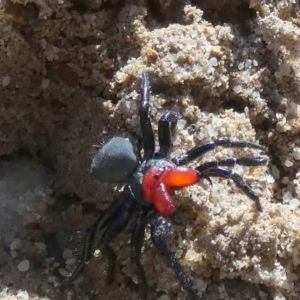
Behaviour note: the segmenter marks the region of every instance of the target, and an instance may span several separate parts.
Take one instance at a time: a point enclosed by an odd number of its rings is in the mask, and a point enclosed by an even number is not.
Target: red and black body
[[[169,159],[172,142],[172,131],[176,126],[179,114],[169,111],[165,112],[160,119],[158,129],[159,150],[155,153],[155,141],[149,114],[150,86],[148,76],[144,73],[142,77],[141,98],[139,110],[140,118],[143,152],[135,156],[125,140],[119,139],[118,143],[109,141],[95,157],[92,166],[92,173],[101,180],[105,181],[105,174],[110,173],[109,183],[114,179],[114,172],[118,172],[117,177],[127,181],[123,191],[115,201],[101,214],[96,222],[87,231],[85,238],[81,262],[72,275],[62,286],[66,287],[80,274],[84,267],[90,260],[94,250],[99,248],[104,256],[108,259],[108,265],[107,284],[113,280],[115,269],[116,255],[110,245],[111,240],[115,238],[127,225],[130,219],[134,218],[134,225],[131,238],[131,260],[139,282],[139,288],[141,299],[146,300],[148,288],[144,268],[140,262],[141,250],[144,240],[146,226],[150,224],[152,241],[160,254],[164,257],[168,265],[173,268],[182,286],[186,291],[190,299],[194,300],[199,298],[192,288],[192,283],[186,275],[179,261],[166,245],[163,237],[170,231],[171,225],[170,218],[177,208],[173,201],[174,191],[196,183],[202,178],[207,179],[211,183],[210,177],[220,177],[232,179],[238,187],[251,199],[256,203],[258,210],[262,210],[258,197],[241,177],[231,170],[226,168],[237,164],[245,166],[260,166],[266,164],[268,160],[264,157],[253,157],[229,158],[224,160],[208,162],[195,167],[184,166],[219,146],[230,148],[250,148],[265,150],[263,146],[243,141],[233,141],[221,138],[196,146],[186,153],[176,158]],[[129,166],[119,172],[119,163],[115,163],[111,157],[121,158]],[[122,147],[127,149],[123,154],[113,155],[115,151],[119,151]],[[93,242],[97,233],[97,243]],[[137,157],[142,157],[139,163]]]

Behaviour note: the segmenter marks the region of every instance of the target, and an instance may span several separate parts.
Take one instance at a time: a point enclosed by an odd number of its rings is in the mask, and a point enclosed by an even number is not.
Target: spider
[[[127,226],[129,220],[134,219],[134,224],[131,236],[131,262],[138,279],[140,299],[147,300],[148,288],[144,269],[140,261],[141,255],[141,250],[144,240],[146,227],[149,223],[151,230],[151,239],[158,252],[172,269],[191,300],[199,299],[192,287],[192,281],[187,277],[179,260],[168,248],[164,240],[165,235],[169,233],[172,227],[171,221],[176,209],[173,199],[174,191],[196,183],[203,178],[208,180],[212,184],[210,177],[219,177],[232,179],[238,188],[254,201],[258,210],[262,210],[259,198],[242,178],[227,167],[232,167],[236,164],[244,166],[260,166],[267,163],[267,159],[261,156],[252,158],[246,157],[234,158],[234,157],[216,161],[207,162],[195,167],[184,166],[219,146],[230,148],[250,148],[262,150],[267,150],[264,146],[243,141],[232,141],[228,139],[220,138],[196,146],[184,154],[172,159],[168,158],[172,143],[172,131],[176,126],[179,115],[171,111],[164,112],[159,121],[158,130],[159,151],[155,153],[155,139],[149,115],[150,85],[148,75],[144,72],[142,76],[141,97],[139,108],[141,132],[141,143],[143,147],[143,157],[139,150],[139,156],[135,155],[131,143],[122,138],[113,138],[100,149],[93,159],[91,166],[91,173],[98,179],[105,182],[127,182],[122,192],[106,210],[102,212],[94,224],[87,229],[84,241],[81,261],[71,276],[62,284],[62,288],[69,286],[79,275],[90,260],[95,249],[100,249],[103,255],[108,261],[108,268],[106,281],[107,285],[113,281],[115,273],[116,255],[109,243]]]

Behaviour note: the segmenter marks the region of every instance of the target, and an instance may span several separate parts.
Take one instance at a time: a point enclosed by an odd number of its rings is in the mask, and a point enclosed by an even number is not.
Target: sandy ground
[[[195,145],[221,137],[260,143],[268,148],[267,152],[231,149],[219,149],[205,156],[204,161],[227,157],[268,155],[270,159],[268,166],[252,168],[236,167],[235,171],[243,177],[260,197],[264,212],[258,213],[254,203],[229,181],[213,179],[213,188],[205,181],[177,193],[175,199],[182,225],[174,225],[174,233],[168,239],[168,244],[180,259],[198,294],[205,299],[299,299],[300,229],[300,105],[300,5],[294,0],[271,1],[245,0],[202,1],[158,0],[115,1],[87,0],[58,1],[50,0],[14,1],[0,0],[0,140],[1,144],[0,179],[0,232],[1,236],[0,277],[0,299],[92,299],[138,299],[137,280],[130,263],[130,225],[112,244],[118,255],[117,277],[112,285],[105,286],[106,262],[101,256],[95,257],[69,291],[61,293],[58,287],[63,278],[71,272],[78,259],[85,230],[96,218],[100,211],[108,207],[122,186],[95,182],[88,172],[94,145],[116,136],[128,137],[134,144],[139,130],[138,103],[142,72],[148,71],[152,85],[151,116],[156,133],[159,116],[167,109],[181,113],[171,157],[183,153]],[[147,233],[142,261],[146,271],[149,287],[149,299],[188,299],[174,275],[157,254]]]

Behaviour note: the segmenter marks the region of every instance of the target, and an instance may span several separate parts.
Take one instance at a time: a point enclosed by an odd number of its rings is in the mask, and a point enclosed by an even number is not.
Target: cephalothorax
[[[248,184],[238,175],[225,167],[231,167],[237,164],[244,166],[260,166],[267,163],[267,158],[261,156],[251,158],[247,157],[229,158],[223,160],[207,162],[196,167],[183,166],[219,146],[230,148],[249,148],[265,150],[264,146],[243,141],[233,141],[221,138],[194,147],[185,154],[173,159],[168,158],[172,143],[172,131],[175,127],[178,119],[178,114],[170,111],[165,112],[159,120],[158,133],[159,151],[155,153],[155,140],[150,119],[148,115],[149,111],[150,86],[148,76],[144,73],[142,77],[141,98],[139,110],[143,149],[143,155],[140,162],[134,153],[131,144],[122,138],[113,138],[99,150],[92,162],[91,171],[97,179],[107,182],[118,182],[123,181],[127,182],[123,191],[110,207],[104,211],[86,233],[81,261],[71,276],[61,286],[66,287],[77,278],[91,258],[94,251],[99,248],[108,261],[107,284],[114,279],[116,255],[109,243],[127,226],[130,219],[134,218],[134,224],[131,237],[131,261],[138,278],[140,296],[143,300],[147,299],[147,292],[148,288],[144,269],[140,261],[142,247],[144,239],[146,226],[150,223],[152,240],[159,253],[170,267],[173,268],[182,286],[188,294],[189,298],[193,300],[198,299],[196,292],[192,289],[192,282],[185,274],[180,262],[164,243],[164,236],[170,232],[171,225],[170,218],[176,209],[173,199],[174,190],[179,189],[197,183],[200,179],[205,178],[211,182],[210,177],[230,178],[235,182],[236,186],[255,202],[258,210],[262,210],[258,196],[252,190]]]

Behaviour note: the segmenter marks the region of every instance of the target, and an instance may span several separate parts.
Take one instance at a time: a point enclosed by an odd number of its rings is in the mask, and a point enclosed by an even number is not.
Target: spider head
[[[114,137],[100,148],[94,157],[91,165],[90,172],[98,179],[103,182],[111,183],[122,182],[127,182],[136,170],[138,166],[138,160],[133,150],[132,144],[123,138],[119,137]]]

